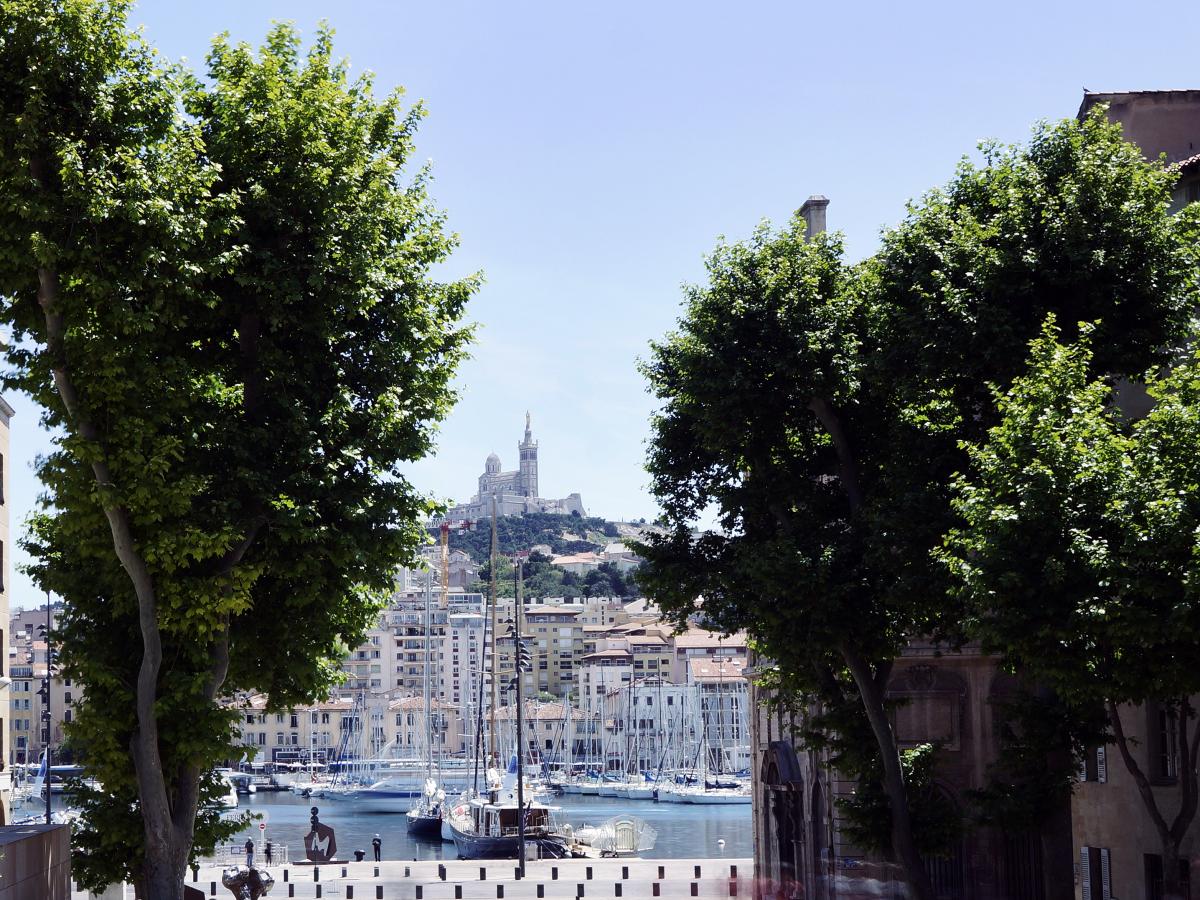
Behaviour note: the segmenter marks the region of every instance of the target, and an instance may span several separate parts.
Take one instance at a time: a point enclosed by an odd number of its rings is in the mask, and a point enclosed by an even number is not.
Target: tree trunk
[[[1189,828],[1197,813],[1197,754],[1200,747],[1200,727],[1189,739],[1188,726],[1192,713],[1190,702],[1185,698],[1178,703],[1177,750],[1179,754],[1177,769],[1176,787],[1180,795],[1180,809],[1169,825],[1158,805],[1156,796],[1148,778],[1132,755],[1117,704],[1110,701],[1107,705],[1109,721],[1114,733],[1114,739],[1126,768],[1134,779],[1145,808],[1159,833],[1163,871],[1163,900],[1186,900],[1187,892],[1180,878],[1179,861],[1179,849],[1182,838]]]
[[[1180,866],[1179,843],[1172,839],[1163,842],[1162,849],[1163,873],[1163,900],[1187,900],[1187,892],[1180,876]]]
[[[186,846],[182,845],[173,834],[167,834],[163,842],[147,843],[144,852],[144,859],[139,885],[141,892],[138,900],[183,900],[183,891],[185,883],[186,864],[189,853],[190,843]]]
[[[860,693],[865,711],[877,742],[884,770],[883,788],[888,798],[891,817],[891,839],[893,855],[904,869],[913,900],[936,900],[932,885],[922,858],[916,847],[913,831],[906,786],[901,765],[899,751],[884,703],[886,685],[879,682],[864,659],[856,652],[843,647],[842,652]]]

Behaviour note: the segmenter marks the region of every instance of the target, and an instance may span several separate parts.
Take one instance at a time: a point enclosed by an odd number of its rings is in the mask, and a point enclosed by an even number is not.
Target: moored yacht
[[[516,777],[514,772],[507,773],[502,780],[496,769],[488,769],[487,778],[488,792],[483,796],[461,802],[448,811],[446,818],[460,859],[516,859],[519,854],[520,809],[517,802]],[[562,858],[570,855],[565,836],[560,831],[556,818],[559,809],[531,800],[525,804],[524,838],[528,849],[543,857]]]

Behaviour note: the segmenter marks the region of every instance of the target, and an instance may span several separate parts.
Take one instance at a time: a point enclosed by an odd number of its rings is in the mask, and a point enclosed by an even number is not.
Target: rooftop
[[[700,629],[694,629],[674,636],[674,640],[676,648],[687,648],[720,647],[735,648],[746,646],[746,636],[744,632],[740,632],[730,635],[723,635],[719,633]]]
[[[693,682],[708,682],[742,678],[745,665],[745,659],[738,657],[713,657],[711,658],[695,658],[689,660],[689,672]]]

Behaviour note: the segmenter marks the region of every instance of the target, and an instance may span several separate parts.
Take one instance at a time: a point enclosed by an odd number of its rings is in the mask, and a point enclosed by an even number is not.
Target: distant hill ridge
[[[553,555],[570,554],[602,550],[608,543],[639,535],[644,530],[654,528],[643,523],[617,523],[598,517],[536,513],[527,513],[521,516],[501,516],[497,518],[497,540],[499,553],[510,555],[516,552],[529,550],[536,546],[548,546]],[[471,531],[450,530],[450,548],[464,550],[476,563],[486,563],[490,555],[491,524],[489,518],[477,522]],[[431,528],[430,533],[436,537],[439,529]]]

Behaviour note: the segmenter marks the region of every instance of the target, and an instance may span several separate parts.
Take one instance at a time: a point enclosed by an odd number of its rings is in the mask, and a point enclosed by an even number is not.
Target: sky
[[[479,337],[456,382],[461,399],[441,427],[435,454],[409,468],[416,487],[442,499],[467,500],[490,451],[512,470],[528,409],[539,446],[541,494],[558,498],[578,490],[589,513],[617,520],[656,515],[643,466],[652,404],[636,365],[680,315],[681,284],[702,281],[704,257],[720,238],[743,239],[765,218],[782,224],[813,193],[829,197],[829,228],[843,231],[852,260],[874,252],[881,230],[900,221],[907,201],[949,179],[958,160],[986,139],[1021,142],[1037,120],[1074,115],[1086,88],[1100,91],[1197,87],[1194,3],[1164,2],[1141,14],[1125,3],[1039,2],[681,2],[400,2],[281,0],[141,0],[130,19],[166,56],[202,70],[211,38],[226,30],[237,40],[259,42],[273,20],[292,20],[308,36],[323,18],[336,28],[336,49],[357,71],[372,70],[379,92],[401,86],[427,108],[413,163],[432,162],[432,195],[462,239],[446,275],[482,271],[487,282],[468,308]],[[18,535],[40,492],[31,463],[50,446],[35,409],[23,396],[9,396],[15,409],[10,446],[11,526]],[[12,605],[33,606],[39,599],[28,578],[15,571]]]

